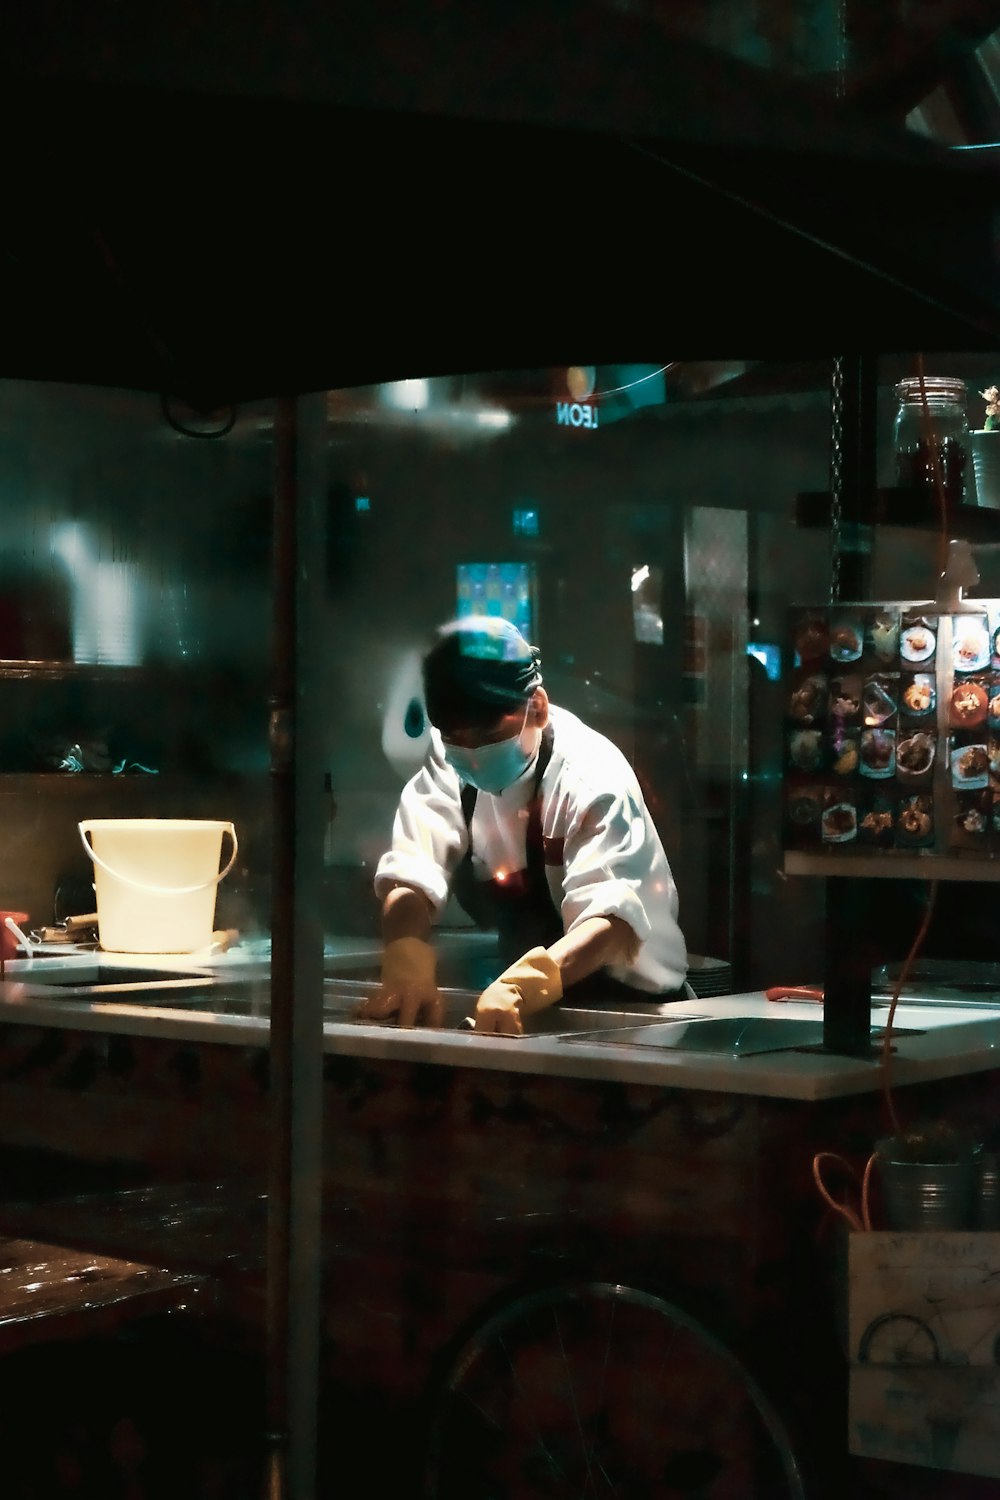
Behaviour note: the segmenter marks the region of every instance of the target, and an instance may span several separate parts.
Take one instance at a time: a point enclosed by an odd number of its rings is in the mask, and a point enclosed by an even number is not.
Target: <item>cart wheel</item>
[[[518,1296],[489,1318],[465,1342],[447,1372],[432,1409],[423,1490],[424,1500],[601,1500],[653,1500],[689,1496],[702,1500],[803,1500],[802,1480],[786,1431],[766,1397],[732,1351],[687,1314],[657,1296],[617,1284],[585,1281]]]
[[[901,1364],[932,1364],[940,1361],[940,1353],[935,1335],[924,1321],[912,1315],[888,1312],[879,1316],[866,1328],[859,1346],[859,1362],[884,1365]]]

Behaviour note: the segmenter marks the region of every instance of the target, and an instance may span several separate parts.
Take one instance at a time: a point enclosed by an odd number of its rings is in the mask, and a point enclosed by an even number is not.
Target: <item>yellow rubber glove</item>
[[[476,1008],[476,1032],[512,1035],[523,1035],[523,1018],[557,1003],[563,995],[560,969],[544,947],[536,947],[525,954],[499,976],[480,996]]]
[[[419,938],[408,936],[392,940],[383,949],[380,991],[362,1003],[356,1014],[359,1019],[381,1020],[397,1014],[400,1026],[412,1026],[419,1023],[439,1027],[443,1022],[444,1002],[436,983],[436,955],[433,946]]]

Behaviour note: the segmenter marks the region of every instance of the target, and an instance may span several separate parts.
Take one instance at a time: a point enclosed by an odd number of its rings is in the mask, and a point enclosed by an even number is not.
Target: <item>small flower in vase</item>
[[[983,431],[995,431],[1000,430],[1000,389],[994,385],[979,393],[987,403]]]

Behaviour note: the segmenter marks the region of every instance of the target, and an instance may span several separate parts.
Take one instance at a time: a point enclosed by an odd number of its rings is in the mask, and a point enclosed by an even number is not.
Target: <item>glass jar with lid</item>
[[[935,495],[940,480],[946,498],[953,503],[961,503],[965,490],[968,448],[965,382],[951,377],[927,376],[901,379],[894,388],[899,402],[894,428],[895,474],[897,485]]]

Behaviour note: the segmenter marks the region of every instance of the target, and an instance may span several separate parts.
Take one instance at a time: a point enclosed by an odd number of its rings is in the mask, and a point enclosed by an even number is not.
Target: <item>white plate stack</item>
[[[704,998],[732,993],[732,977],[731,966],[728,961],[715,958],[689,954],[687,981],[697,997]]]

